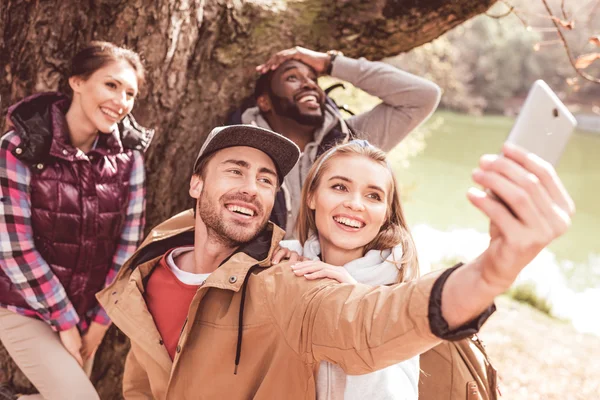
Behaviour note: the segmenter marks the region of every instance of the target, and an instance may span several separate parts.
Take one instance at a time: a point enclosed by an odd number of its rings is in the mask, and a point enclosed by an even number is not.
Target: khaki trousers
[[[36,319],[23,316],[0,307],[0,340],[14,361],[41,394],[20,396],[19,400],[100,400],[97,393],[84,370],[63,346],[57,333],[52,330],[46,323]],[[91,371],[91,365],[87,369]]]

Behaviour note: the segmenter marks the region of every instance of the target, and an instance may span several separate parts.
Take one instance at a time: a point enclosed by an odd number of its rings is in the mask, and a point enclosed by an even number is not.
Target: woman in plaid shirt
[[[143,232],[145,199],[145,174],[142,154],[149,144],[154,131],[141,128],[129,113],[133,107],[138,90],[144,79],[144,70],[137,53],[106,42],[93,42],[74,57],[69,83],[74,95],[70,98],[59,93],[42,93],[26,98],[9,109],[7,119],[9,131],[0,139],[0,339],[13,359],[39,391],[40,395],[24,396],[20,399],[99,399],[84,369],[89,370],[93,356],[111,321],[96,301],[94,293],[111,283],[120,267],[136,248]],[[17,399],[6,386],[0,389],[0,399]]]

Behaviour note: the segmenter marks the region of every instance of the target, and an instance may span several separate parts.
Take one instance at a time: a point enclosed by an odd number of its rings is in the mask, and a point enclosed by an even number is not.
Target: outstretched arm
[[[573,202],[551,165],[532,154],[510,145],[505,145],[503,157],[492,155],[482,157],[479,168],[473,173],[474,181],[499,196],[511,209],[481,191],[473,189],[468,193],[469,200],[489,217],[491,238],[489,247],[474,261],[445,271],[438,271],[413,281],[389,287],[381,286],[373,288],[362,285],[338,284],[328,280],[309,281],[301,277],[291,281],[284,276],[293,272],[290,263],[281,264],[267,273],[263,290],[267,305],[288,343],[300,355],[312,358],[307,362],[326,361],[337,363],[349,374],[363,374],[406,360],[434,346],[442,339],[451,340],[463,338],[476,332],[493,310],[492,303],[495,297],[508,289],[522,269],[549,243],[568,229],[574,209]]]

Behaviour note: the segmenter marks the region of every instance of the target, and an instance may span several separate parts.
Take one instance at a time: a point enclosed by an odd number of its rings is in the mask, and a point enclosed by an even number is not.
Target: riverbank
[[[443,232],[471,228],[481,233],[487,233],[489,222],[485,216],[468,202],[465,194],[472,185],[471,173],[482,154],[498,152],[513,122],[510,118],[493,116],[475,117],[445,112],[436,112],[424,128],[423,147],[413,155],[407,149],[418,137],[421,132],[415,132],[390,153],[389,158],[402,189],[405,214],[411,226],[424,224]],[[554,242],[549,246],[570,288],[579,292],[592,288],[600,287],[600,249],[597,238],[597,232],[600,225],[600,209],[598,205],[597,190],[600,186],[600,160],[597,156],[600,146],[600,136],[577,132],[570,141],[558,166],[558,172],[574,200],[577,210],[568,233]]]
[[[600,379],[597,374],[600,369],[600,337],[577,332],[572,325],[553,318],[527,305],[517,302],[506,297],[500,297],[497,302],[498,310],[482,328],[481,335],[493,364],[500,371],[502,398],[513,400],[585,400],[598,399],[600,395]]]

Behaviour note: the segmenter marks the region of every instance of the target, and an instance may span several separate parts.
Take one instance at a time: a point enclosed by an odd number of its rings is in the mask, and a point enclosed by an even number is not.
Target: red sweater
[[[166,259],[173,250],[170,250],[164,255],[159,264],[152,273],[148,281],[144,295],[148,309],[152,316],[166,348],[172,360],[174,359],[177,345],[185,320],[187,316],[190,304],[197,290],[198,285],[189,285],[182,282],[178,279],[168,265]]]

